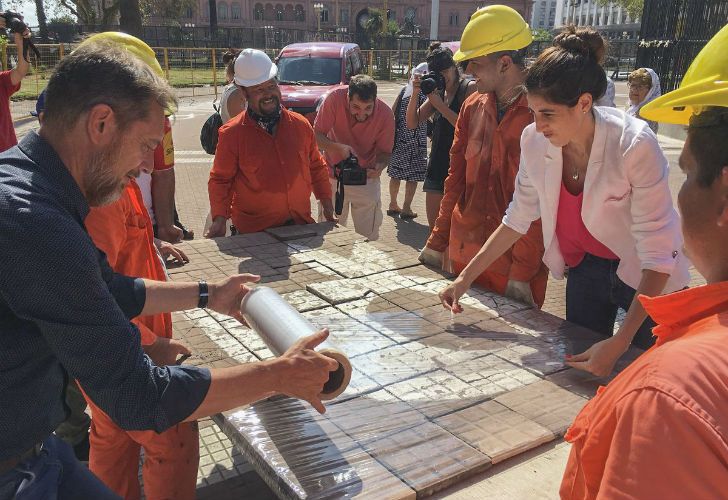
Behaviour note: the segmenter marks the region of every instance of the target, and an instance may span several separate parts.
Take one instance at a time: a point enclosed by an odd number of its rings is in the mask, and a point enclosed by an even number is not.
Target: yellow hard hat
[[[103,32],[91,36],[82,42],[79,46],[82,47],[85,43],[94,41],[95,42],[102,41],[116,43],[121,45],[136,56],[145,63],[160,77],[164,77],[164,73],[161,66],[156,58],[154,50],[147,44],[141,40],[131,35],[121,32]]]
[[[458,62],[490,54],[495,52],[521,49],[529,45],[533,40],[530,27],[519,13],[510,7],[503,5],[490,5],[478,10],[474,13],[463,31],[459,50],[454,55],[454,60]]]
[[[687,125],[692,115],[700,112],[701,108],[707,106],[715,106],[728,107],[728,23],[706,44],[693,61],[684,76],[678,89],[665,94],[645,105],[640,111],[640,116],[646,119],[654,121]]]

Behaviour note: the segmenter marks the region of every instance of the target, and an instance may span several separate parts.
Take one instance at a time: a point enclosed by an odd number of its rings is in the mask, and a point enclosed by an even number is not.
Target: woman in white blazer
[[[545,251],[543,260],[555,278],[562,279],[567,265],[569,269],[566,296],[567,319],[610,337],[582,353],[566,357],[569,365],[603,376],[611,372],[616,361],[632,343],[644,348],[652,345],[651,322],[635,294],[653,296],[684,288],[689,281],[688,262],[682,253],[682,239],[678,215],[674,208],[668,184],[668,164],[653,133],[645,122],[629,116],[621,110],[593,106],[594,99],[604,93],[605,75],[595,56],[605,47],[602,37],[593,29],[569,27],[557,36],[552,47],[543,52],[529,69],[526,81],[529,105],[536,121],[524,130],[521,140],[521,160],[513,198],[501,224],[455,281],[439,293],[443,304],[455,312],[461,311],[458,300],[482,271],[526,233],[532,222],[541,218]],[[612,336],[617,311],[621,307],[628,312],[617,333]]]

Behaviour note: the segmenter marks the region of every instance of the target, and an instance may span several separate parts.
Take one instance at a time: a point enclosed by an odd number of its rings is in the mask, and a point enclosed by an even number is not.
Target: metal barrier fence
[[[226,83],[225,66],[222,60],[225,49],[208,48],[162,47],[154,49],[158,59],[170,84],[176,88],[180,97],[201,96],[210,96],[211,100],[216,99]],[[41,55],[39,61],[32,57],[30,74],[22,81],[21,89],[11,97],[13,119],[28,117],[35,104],[35,100],[40,92],[45,88],[46,82],[56,64],[74,48],[71,44],[37,45]],[[363,50],[364,67],[363,72],[379,80],[402,80],[408,78],[410,70],[425,60],[427,50]],[[636,50],[636,42],[612,44],[605,68],[615,76],[621,71],[634,67],[634,54]],[[17,62],[17,48],[13,45],[6,45],[0,53],[3,68],[14,67]],[[534,57],[551,43],[547,42],[536,42],[529,48],[529,56]],[[264,49],[273,59],[278,53],[279,49]]]
[[[642,67],[651,67],[659,76],[663,93],[677,88],[691,62],[712,36],[724,26],[728,17],[728,0],[645,0],[642,19],[641,40],[639,44],[637,64]]]

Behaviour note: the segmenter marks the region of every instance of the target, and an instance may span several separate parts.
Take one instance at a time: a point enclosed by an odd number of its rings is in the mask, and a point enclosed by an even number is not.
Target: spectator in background
[[[226,64],[226,78],[228,83],[224,89],[220,99],[220,103],[219,112],[221,116],[223,124],[228,122],[232,118],[241,113],[246,108],[246,101],[242,91],[234,82],[235,73],[234,68],[235,61],[240,51],[231,49],[223,55],[223,63]]]
[[[428,71],[441,74],[445,81],[445,91],[434,91],[427,95],[427,101],[420,105],[412,99],[407,106],[407,125],[411,130],[433,117],[432,145],[423,188],[426,194],[426,208],[428,223],[432,231],[438,216],[445,189],[445,183],[450,167],[450,150],[454,139],[456,122],[462,105],[467,97],[475,92],[476,86],[472,79],[463,78],[453,59],[451,50],[441,46],[440,42],[434,42],[430,47],[427,57]],[[420,90],[420,79],[417,75],[412,82],[416,92]]]
[[[220,127],[218,143],[208,185],[212,223],[205,237],[211,238],[225,236],[227,219],[230,218],[239,233],[252,233],[276,226],[313,223],[310,198],[313,192],[322,203],[326,220],[334,220],[332,195],[325,164],[317,147],[313,130],[309,122],[301,115],[289,111],[281,106],[281,94],[276,78],[278,68],[263,51],[245,48],[235,61],[235,82],[242,90],[249,105],[245,111]]]
[[[13,33],[13,40],[17,49],[17,62],[14,69],[0,72],[0,152],[5,151],[17,144],[17,139],[14,128],[10,107],[10,103],[9,98],[20,89],[22,79],[26,76],[29,70],[30,66],[29,62],[25,60],[22,53],[23,39],[30,37],[30,31],[26,30],[24,34]],[[0,29],[6,28],[6,22],[4,18],[0,17]]]
[[[339,221],[345,225],[350,211],[356,232],[371,240],[378,239],[383,216],[381,206],[381,188],[380,177],[389,162],[394,144],[395,122],[393,112],[386,103],[377,97],[377,85],[371,77],[364,75],[357,75],[352,78],[348,87],[335,90],[327,96],[320,106],[314,125],[318,147],[325,152],[325,157],[330,168],[353,155],[358,159],[360,167],[367,169],[367,185],[347,186],[345,190],[344,207]],[[332,189],[336,189],[336,180],[330,170]]]
[[[421,63],[413,71],[408,83],[400,92],[392,107],[395,118],[395,140],[394,147],[388,168],[390,199],[387,215],[394,216],[398,215],[404,219],[416,218],[417,214],[412,211],[411,204],[415,194],[418,182],[424,181],[427,164],[427,127],[425,123],[420,123],[414,130],[408,129],[406,121],[406,110],[411,99],[417,101],[417,106],[424,104],[427,98],[419,91],[414,92],[413,81],[416,75],[420,75],[427,73],[427,63]],[[401,209],[397,201],[400,185],[402,180],[406,181],[404,202]]]
[[[656,133],[658,132],[658,123],[654,121],[646,120],[640,116],[639,112],[643,106],[661,95],[660,81],[658,76],[651,68],[638,68],[628,75],[629,105],[626,112],[631,116],[645,120],[651,129]]]

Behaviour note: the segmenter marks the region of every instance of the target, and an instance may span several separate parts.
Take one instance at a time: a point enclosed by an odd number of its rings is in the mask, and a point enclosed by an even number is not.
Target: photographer
[[[22,79],[26,76],[30,68],[30,64],[23,56],[23,40],[30,37],[30,32],[27,27],[22,23],[8,26],[6,18],[10,15],[17,20],[23,18],[17,15],[7,12],[0,16],[0,29],[10,28],[15,46],[17,47],[17,63],[14,69],[0,72],[0,152],[5,151],[18,143],[13,125],[10,109],[9,97],[20,89]],[[24,28],[22,32],[14,31],[21,28]]]
[[[441,201],[443,197],[445,180],[448,174],[450,159],[449,154],[453,141],[458,114],[465,99],[476,90],[475,82],[471,79],[463,78],[454,61],[452,52],[447,48],[442,48],[440,42],[433,42],[430,47],[426,60],[429,74],[422,77],[415,75],[413,83],[415,95],[420,89],[428,98],[424,104],[418,106],[417,100],[410,100],[407,107],[407,125],[409,129],[414,129],[434,115],[431,150],[423,187],[426,194],[426,208],[428,223],[432,231],[438,215]]]
[[[388,165],[394,143],[395,120],[391,109],[385,102],[377,98],[377,86],[373,79],[365,75],[357,75],[352,78],[348,87],[335,90],[323,101],[319,109],[314,125],[318,147],[325,152],[325,158],[331,168],[350,157],[355,157],[360,167],[366,169],[367,181],[365,185],[350,185],[346,188],[340,222],[345,225],[351,210],[355,231],[371,240],[378,239],[383,216],[381,206],[381,188],[380,177],[382,172]],[[338,181],[332,176],[332,186],[336,187]]]

